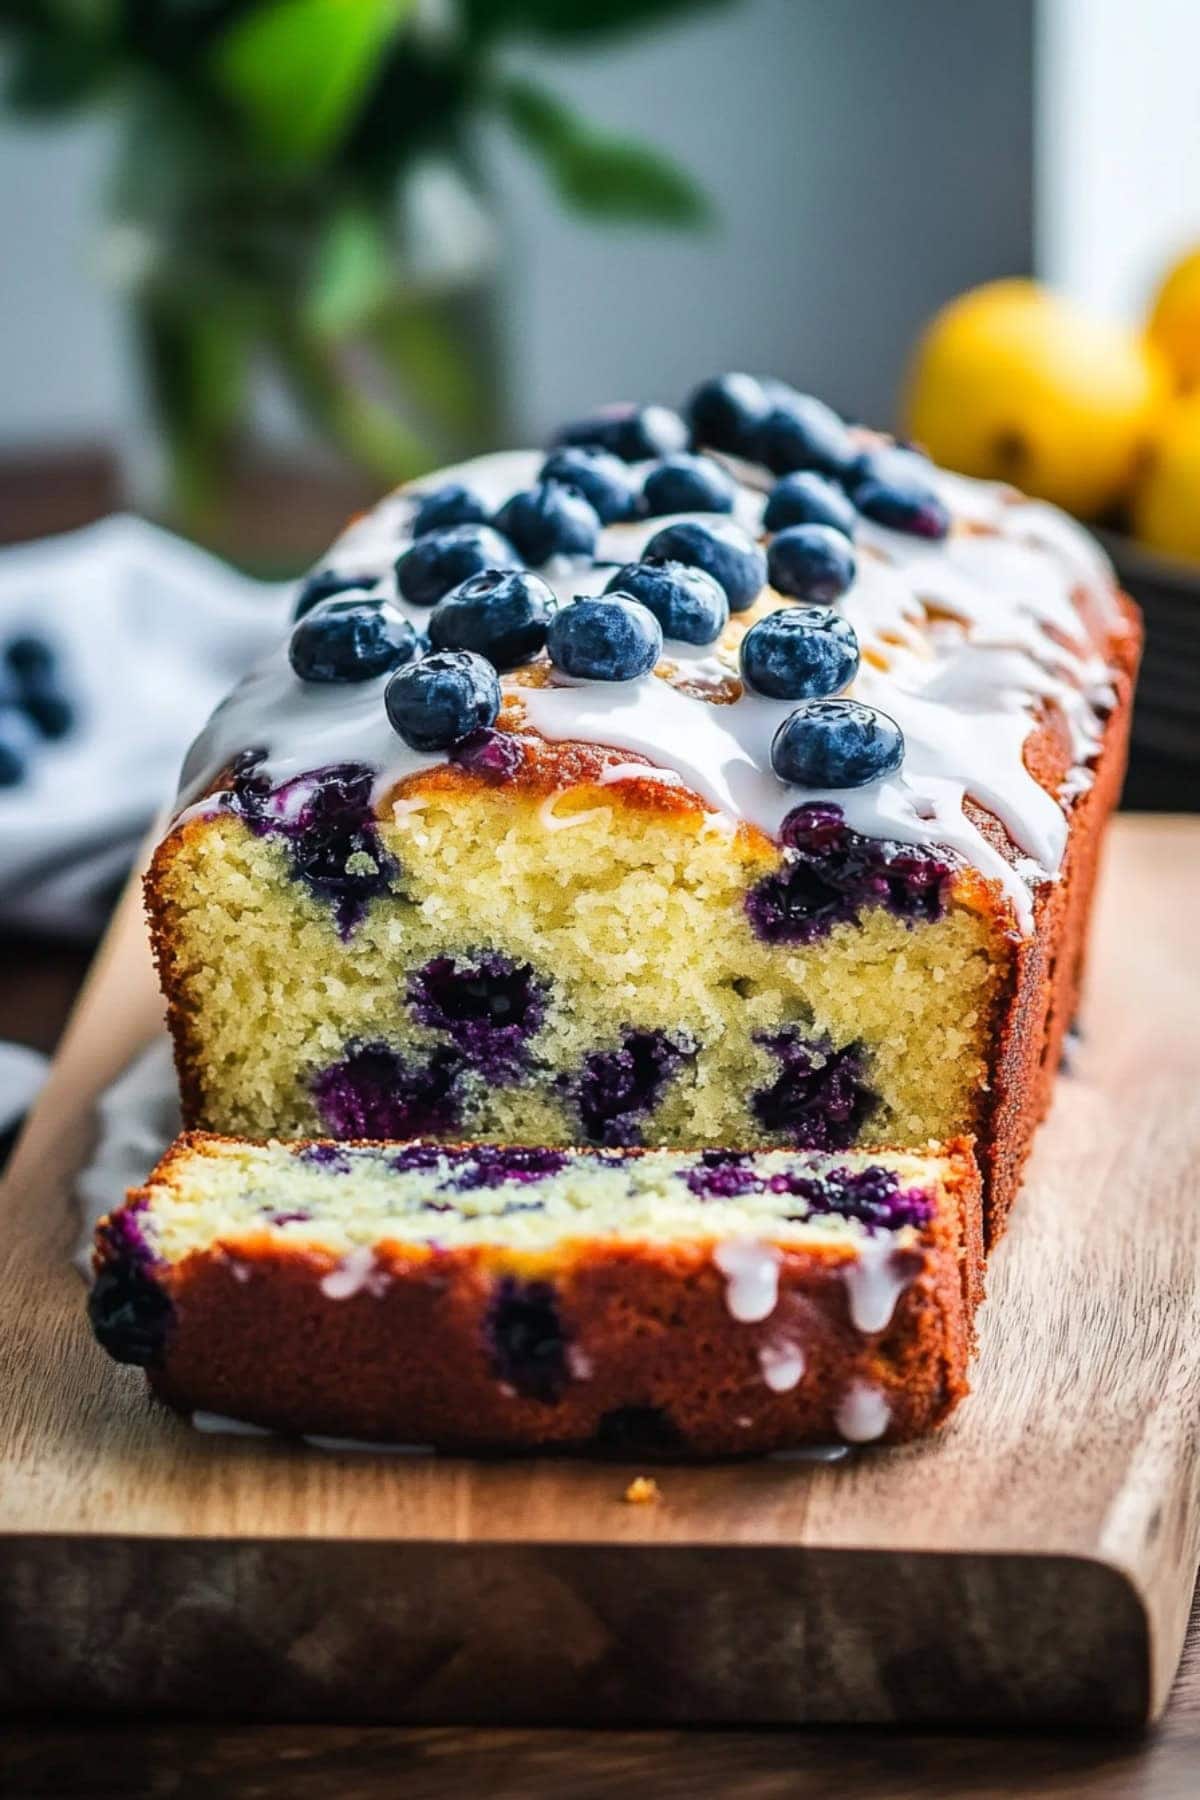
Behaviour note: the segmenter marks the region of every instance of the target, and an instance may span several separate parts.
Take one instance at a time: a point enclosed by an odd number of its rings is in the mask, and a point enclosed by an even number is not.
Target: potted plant
[[[219,508],[232,450],[247,435],[254,373],[268,366],[316,431],[377,483],[393,483],[495,438],[499,397],[491,333],[495,232],[478,146],[478,123],[490,114],[541,163],[561,203],[590,218],[689,227],[705,218],[705,200],[688,176],[652,148],[593,126],[541,85],[512,72],[507,53],[520,38],[567,46],[693,10],[698,0],[0,0],[0,43],[8,46],[7,104],[14,112],[46,118],[105,103],[120,117],[119,151],[110,189],[106,266],[127,294],[149,398],[167,454],[169,513],[194,531],[203,531]]]

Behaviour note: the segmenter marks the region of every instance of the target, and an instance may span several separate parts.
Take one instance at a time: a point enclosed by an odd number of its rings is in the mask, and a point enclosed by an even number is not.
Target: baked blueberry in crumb
[[[235,763],[230,804],[257,836],[277,836],[287,847],[292,875],[316,898],[331,906],[339,933],[347,939],[365,915],[369,901],[390,890],[400,871],[382,847],[372,806],[373,773],[365,764],[337,764],[296,778],[273,789],[257,767],[262,754],[248,751]]]
[[[407,998],[415,1018],[425,1026],[448,1035],[462,1060],[491,1080],[499,1081],[511,1076],[527,1059],[528,1041],[541,1024],[545,1014],[545,987],[528,964],[517,965],[498,953],[488,952],[469,962],[446,956],[434,958],[409,978]]]
[[[729,1199],[760,1190],[762,1185],[750,1162],[748,1153],[724,1150],[710,1150],[703,1153],[697,1165],[681,1173],[686,1185],[693,1194],[702,1199]]]
[[[159,1364],[175,1314],[171,1300],[153,1276],[154,1258],[140,1224],[137,1205],[129,1205],[112,1214],[101,1226],[97,1238],[102,1260],[89,1295],[88,1310],[92,1330],[102,1348],[116,1360],[145,1368]]]
[[[571,1092],[587,1142],[615,1148],[640,1144],[643,1119],[658,1105],[667,1083],[696,1051],[689,1040],[672,1038],[662,1030],[627,1030],[618,1048],[590,1053],[578,1078],[559,1077],[559,1084]]]
[[[303,1165],[323,1169],[331,1173],[345,1174],[350,1172],[352,1165],[348,1152],[332,1144],[320,1142],[303,1145],[297,1153],[296,1160]]]
[[[523,766],[524,753],[519,741],[512,735],[489,727],[477,731],[455,746],[450,755],[450,760],[468,772],[485,780],[491,785],[498,785],[513,779]]]
[[[498,1379],[522,1397],[548,1404],[558,1401],[569,1377],[566,1340],[553,1285],[543,1281],[523,1281],[508,1275],[497,1282],[487,1314],[486,1329],[492,1371]]]
[[[396,1051],[382,1042],[352,1046],[341,1060],[318,1072],[311,1082],[311,1091],[323,1129],[340,1138],[400,1138],[448,1131],[458,1126],[460,1113],[458,1082],[462,1069],[461,1059],[450,1049],[436,1048],[426,1063],[409,1063]]]
[[[800,1149],[837,1150],[851,1146],[877,1100],[865,1083],[862,1047],[854,1043],[837,1051],[822,1041],[806,1041],[795,1026],[776,1033],[757,1033],[755,1039],[777,1059],[779,1070],[774,1082],[750,1095],[751,1111],[764,1130]]]
[[[407,1144],[388,1156],[387,1166],[393,1173],[402,1174],[427,1171],[439,1166],[450,1153],[440,1146],[426,1143]]]
[[[566,1153],[548,1148],[492,1145],[478,1145],[465,1152],[452,1152],[449,1159],[453,1167],[452,1179],[449,1184],[454,1191],[463,1192],[495,1188],[508,1183],[536,1183],[561,1172],[568,1162]]]
[[[159,1365],[175,1312],[170,1299],[156,1281],[139,1269],[127,1263],[111,1263],[99,1270],[89,1295],[88,1310],[92,1331],[102,1348],[117,1361],[144,1367]]]
[[[897,1172],[873,1165],[860,1170],[833,1168],[821,1177],[803,1173],[780,1173],[770,1178],[771,1191],[791,1194],[805,1200],[806,1212],[787,1216],[796,1223],[810,1217],[836,1215],[854,1219],[871,1232],[877,1229],[896,1230],[906,1227],[925,1228],[935,1211],[933,1198],[921,1188],[901,1189]]]
[[[749,890],[745,898],[746,913],[757,936],[767,943],[812,944],[840,924],[855,921],[864,908],[878,904],[906,921],[935,922],[945,910],[954,869],[946,855],[936,849],[861,836],[847,828],[840,807],[830,803],[811,803],[795,808],[784,821],[781,834],[785,850],[783,865]]]

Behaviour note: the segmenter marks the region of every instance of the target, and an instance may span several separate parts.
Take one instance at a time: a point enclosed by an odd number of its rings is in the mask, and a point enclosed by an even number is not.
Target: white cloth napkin
[[[74,730],[61,741],[38,746],[28,781],[0,791],[0,926],[82,937],[96,932],[152,818],[172,797],[184,752],[217,701],[252,661],[280,637],[292,586],[254,581],[169,533],[129,516],[115,516],[81,531],[0,551],[0,646],[16,634],[33,633],[50,642],[59,658],[63,686],[78,712]]]

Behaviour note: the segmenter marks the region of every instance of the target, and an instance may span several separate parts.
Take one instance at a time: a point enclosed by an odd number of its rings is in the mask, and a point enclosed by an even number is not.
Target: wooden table
[[[1200,1609],[1194,1606],[1188,1648],[1165,1720],[1149,1737],[937,1735],[877,1730],[599,1732],[382,1728],[189,1726],[84,1730],[59,1719],[13,1731],[0,1740],[0,1791],[7,1800],[99,1800],[99,1796],[256,1796],[256,1800],[420,1796],[624,1796],[635,1786],[663,1797],[729,1795],[749,1800],[834,1795],[873,1800],[906,1800],[915,1793],[952,1796],[1143,1796],[1147,1800],[1190,1800],[1200,1789]],[[0,947],[0,1034],[47,1047],[56,1039],[83,962],[79,953],[27,943]]]

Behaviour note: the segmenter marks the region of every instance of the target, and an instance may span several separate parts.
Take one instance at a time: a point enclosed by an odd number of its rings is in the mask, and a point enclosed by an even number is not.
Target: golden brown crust
[[[311,1248],[283,1246],[267,1232],[226,1241],[155,1272],[176,1310],[163,1365],[149,1375],[158,1396],[181,1410],[204,1409],[287,1432],[461,1448],[601,1445],[631,1423],[652,1421],[658,1448],[709,1457],[757,1453],[839,1438],[836,1410],[853,1382],[866,1382],[888,1400],[887,1443],[913,1438],[938,1426],[966,1392],[975,1307],[982,1291],[979,1180],[968,1144],[951,1145],[947,1185],[954,1204],[911,1253],[912,1278],[884,1332],[864,1335],[852,1323],[842,1270],[853,1253],[839,1244],[783,1254],[777,1307],[762,1324],[738,1323],[727,1309],[726,1286],[706,1243],[637,1244],[585,1239],[566,1246],[548,1275],[575,1372],[553,1400],[515,1393],[494,1364],[489,1321],[505,1252],[483,1248],[444,1250],[393,1242],[377,1245],[371,1282],[346,1299],[331,1300],[320,1289],[336,1258]],[[775,1393],[765,1384],[759,1351],[782,1340],[801,1347],[805,1375],[791,1392]],[[172,1186],[180,1159],[213,1149],[225,1140],[192,1133],[175,1143],[151,1179]],[[625,1446],[653,1451],[653,1440]]]

